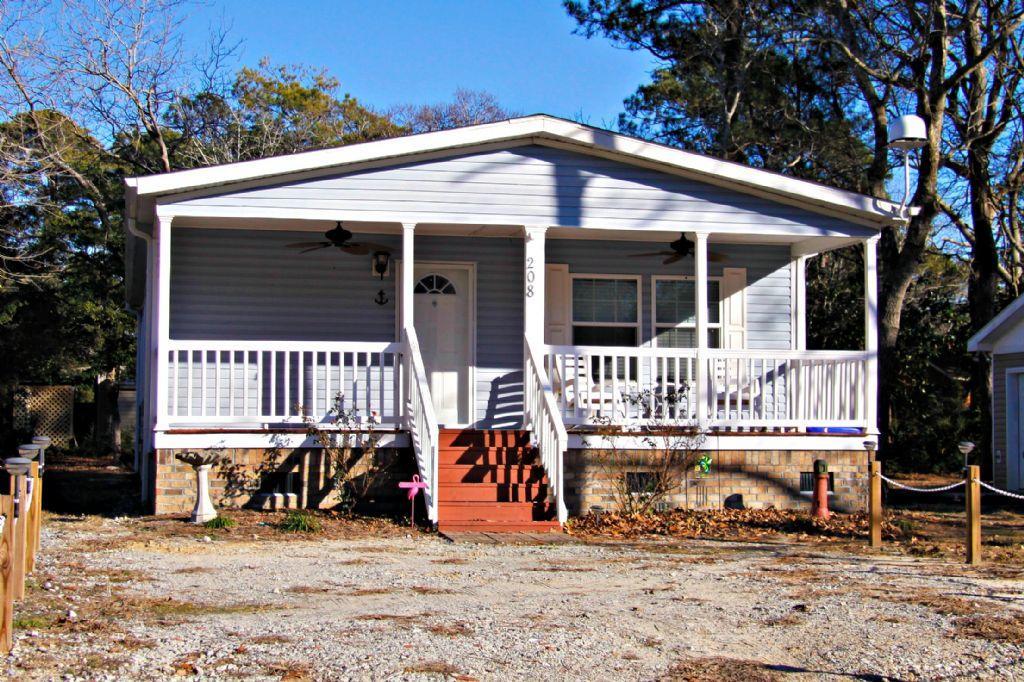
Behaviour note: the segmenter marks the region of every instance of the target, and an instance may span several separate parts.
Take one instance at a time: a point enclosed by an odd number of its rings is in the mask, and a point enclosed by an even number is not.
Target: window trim
[[[651,282],[651,315],[650,330],[652,347],[658,347],[658,329],[693,329],[696,337],[696,324],[678,323],[671,325],[657,322],[657,285],[659,281],[696,281],[696,277],[692,275],[652,275]],[[706,277],[709,282],[714,281],[718,282],[719,289],[718,312],[718,323],[708,322],[707,329],[719,329],[720,343],[724,342],[723,333],[724,326],[723,322],[724,316],[723,300],[721,295],[724,278],[722,275]]]
[[[641,332],[643,316],[643,275],[622,274],[570,273],[569,310],[569,326],[571,335],[573,327],[580,326],[598,328],[612,328],[633,327],[636,331],[636,347],[643,347],[643,341]],[[574,298],[574,287],[576,279],[598,279],[635,281],[636,285],[636,303],[637,319],[635,323],[613,322],[579,322],[575,321]]]

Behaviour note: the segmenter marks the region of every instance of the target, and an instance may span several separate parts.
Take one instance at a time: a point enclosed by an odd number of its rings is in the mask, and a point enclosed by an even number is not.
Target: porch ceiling
[[[850,237],[771,234],[710,233],[709,243],[740,244],[790,245],[795,256],[819,253],[861,242],[862,238]],[[184,227],[257,230],[268,230],[322,233],[333,227],[334,222],[329,220],[228,218],[194,217],[183,216],[175,219],[175,224]],[[654,230],[650,231],[601,229],[558,226],[551,226],[547,232],[548,239],[617,241],[663,243],[669,238],[687,231],[683,225],[677,231]],[[416,234],[426,236],[452,236],[494,238],[514,238],[523,236],[523,225],[417,223]],[[402,234],[402,226],[398,223],[355,221],[343,221],[346,228],[357,234]]]

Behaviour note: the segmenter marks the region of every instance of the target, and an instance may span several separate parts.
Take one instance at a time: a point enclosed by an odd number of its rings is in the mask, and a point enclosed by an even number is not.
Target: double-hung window
[[[578,345],[635,347],[639,345],[640,313],[640,278],[632,276],[574,275],[572,281],[572,304],[573,344]]]
[[[655,346],[667,348],[696,348],[695,281],[692,277],[655,277],[653,281],[654,321]],[[721,281],[717,278],[711,278],[708,282],[707,296],[708,300],[708,347],[713,348],[720,348],[722,344]]]

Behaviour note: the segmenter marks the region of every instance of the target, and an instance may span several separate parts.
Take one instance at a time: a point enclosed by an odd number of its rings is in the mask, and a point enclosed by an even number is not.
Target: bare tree
[[[387,115],[410,133],[422,133],[499,121],[519,115],[501,106],[496,97],[488,92],[460,88],[455,91],[452,101],[426,105],[400,105],[388,110]]]

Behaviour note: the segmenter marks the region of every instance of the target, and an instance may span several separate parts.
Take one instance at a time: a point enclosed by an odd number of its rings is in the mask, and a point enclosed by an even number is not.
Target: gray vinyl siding
[[[205,196],[179,199],[181,206],[322,210],[327,218],[383,220],[389,215],[426,223],[471,222],[599,227],[673,229],[702,226],[710,229],[779,227],[808,236],[833,232],[867,237],[873,230],[774,201],[642,167],[555,148],[529,145],[513,148],[396,165],[280,183],[276,186],[234,190],[224,188]]]
[[[740,267],[747,269],[747,346],[753,349],[787,349],[791,347],[791,282],[789,249],[785,246],[751,245],[714,245],[710,249],[724,258],[721,262],[709,263],[709,276],[721,276],[724,267]],[[644,345],[651,341],[651,321],[653,313],[651,298],[654,277],[664,275],[693,276],[693,259],[689,258],[670,266],[663,266],[659,257],[633,258],[630,254],[658,251],[658,244],[649,242],[595,241],[548,239],[546,247],[547,263],[569,264],[570,274],[621,274],[641,276],[642,316],[641,341]]]
[[[1007,486],[1007,461],[1010,456],[1020,457],[1020,453],[1012,453],[1008,452],[1007,393],[1007,369],[1024,367],[1024,353],[992,354],[992,381],[993,385],[992,402],[993,437],[993,451],[1003,455],[994,459],[994,475],[996,484],[1002,487]]]
[[[318,240],[319,234],[309,232],[255,231],[176,227],[172,231],[170,329],[171,339],[214,340],[395,341],[395,278],[391,276],[382,281],[371,275],[369,257],[352,257],[332,248],[304,254],[285,246],[292,243]],[[392,247],[395,254],[400,254],[400,237],[374,234],[373,241]],[[389,303],[379,307],[373,300],[378,290],[384,290]]]

